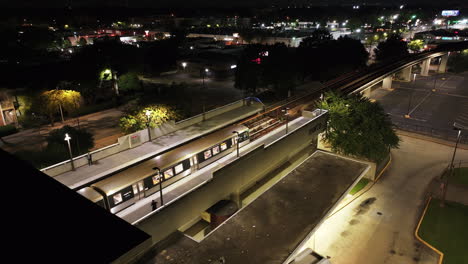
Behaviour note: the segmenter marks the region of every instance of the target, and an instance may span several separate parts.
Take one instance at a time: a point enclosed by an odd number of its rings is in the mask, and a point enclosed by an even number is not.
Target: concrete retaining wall
[[[317,143],[317,137],[318,131],[315,131],[315,126],[319,123],[324,123],[320,126],[323,128],[326,121],[326,114],[323,117],[309,123],[274,142],[267,146],[262,145],[252,150],[230,164],[214,172],[212,179],[194,190],[190,193],[173,202],[166,205],[159,211],[136,223],[136,226],[152,236],[154,244],[160,241],[176,231],[185,224],[196,218],[200,217],[200,214],[220,200],[227,199],[233,194],[238,194],[252,185],[263,177],[268,173],[279,167],[300,151],[308,147],[315,148]]]
[[[386,158],[379,163],[364,160],[346,156],[342,155],[339,155],[360,162],[368,164],[370,167],[366,174],[363,177],[371,180],[375,182],[376,178],[385,167],[388,162],[390,158],[390,153]],[[317,143],[318,149],[319,149],[330,152],[333,152],[328,144],[325,143],[322,138],[322,134],[321,133],[318,137],[318,145]]]

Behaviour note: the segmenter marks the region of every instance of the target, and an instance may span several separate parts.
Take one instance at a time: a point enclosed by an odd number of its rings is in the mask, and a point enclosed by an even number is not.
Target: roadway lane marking
[[[410,111],[408,115],[412,116],[410,115],[424,102],[427,98],[431,96],[432,92],[430,92],[425,98],[424,97],[422,101],[421,99],[421,102],[416,105],[413,109],[413,110]]]

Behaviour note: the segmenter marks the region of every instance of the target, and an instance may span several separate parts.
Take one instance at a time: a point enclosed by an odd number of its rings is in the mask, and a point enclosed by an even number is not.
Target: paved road
[[[315,238],[309,241],[309,246],[324,256],[331,256],[332,264],[341,264],[358,263],[362,264],[393,263],[437,263],[437,255],[417,241],[413,234],[423,208],[426,189],[433,178],[439,176],[450,161],[454,148],[443,145],[401,135],[401,148],[392,151],[393,162],[386,173],[382,177],[373,187],[343,209],[325,221],[316,233]],[[456,159],[468,160],[468,150],[458,150]],[[364,201],[368,201],[366,205],[361,205]]]

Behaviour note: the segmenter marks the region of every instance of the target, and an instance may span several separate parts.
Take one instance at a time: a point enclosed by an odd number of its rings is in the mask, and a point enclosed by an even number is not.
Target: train
[[[133,205],[140,200],[174,183],[234,151],[238,148],[250,143],[249,128],[242,125],[232,125],[185,144],[177,147],[169,151],[151,158],[137,165],[133,166],[79,190],[77,192],[83,196],[114,214]]]

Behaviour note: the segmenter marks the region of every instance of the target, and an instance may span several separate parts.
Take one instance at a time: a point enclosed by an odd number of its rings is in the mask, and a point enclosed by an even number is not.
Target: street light
[[[288,110],[291,109],[287,107],[281,111],[286,114],[284,114],[286,118],[286,134],[288,134],[288,114],[289,116]]]
[[[150,110],[146,110],[146,113],[145,114],[147,118],[147,124],[146,122],[148,133],[149,142],[151,142],[150,124],[151,116],[152,111]]]
[[[157,171],[157,176],[159,187],[160,195],[161,207],[163,204],[163,200],[162,185],[163,175],[162,177],[161,172],[159,168],[157,167],[155,167],[152,169]]]
[[[453,164],[457,148],[459,141],[461,137],[461,131],[464,130],[468,130],[468,127],[466,127],[462,125],[455,122],[454,121],[453,128],[458,131],[457,139],[454,151],[451,162],[450,168],[453,168]]]
[[[464,130],[468,130],[468,127],[466,127],[462,125],[455,122],[454,121],[453,128],[453,129],[458,130],[458,133],[456,142],[453,154],[450,165],[450,170],[448,178],[447,176],[443,185],[442,196],[441,206],[442,208],[445,204],[445,199],[446,191],[449,179],[450,178],[454,175],[453,174],[454,169],[453,164],[456,153],[457,148],[461,137],[461,131]]]
[[[236,141],[237,149],[237,156],[239,159],[239,132],[235,131],[231,132],[234,133],[238,134],[237,135]]]
[[[67,141],[68,145],[69,155],[70,155],[70,159],[72,170],[76,170],[75,169],[73,161],[73,158],[71,148],[70,141],[71,137],[70,137],[67,132],[65,135],[65,139],[63,140]]]
[[[182,66],[185,71],[186,65],[187,67],[187,62],[182,62]]]

